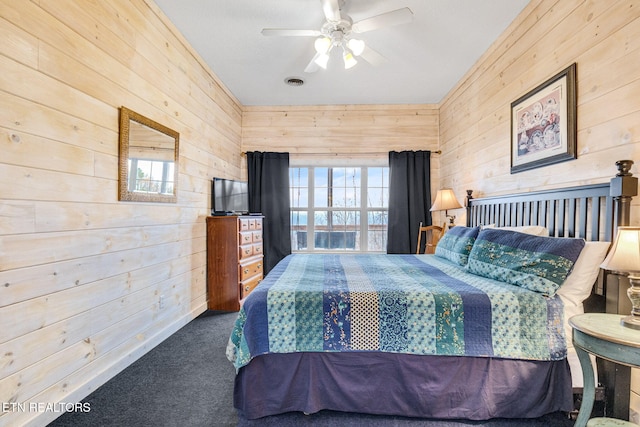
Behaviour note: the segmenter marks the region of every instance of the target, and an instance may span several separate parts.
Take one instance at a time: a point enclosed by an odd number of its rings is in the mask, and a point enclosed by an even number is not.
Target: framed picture
[[[576,63],[570,66],[515,101],[511,105],[511,174],[578,158],[576,135],[577,131],[576,108]]]

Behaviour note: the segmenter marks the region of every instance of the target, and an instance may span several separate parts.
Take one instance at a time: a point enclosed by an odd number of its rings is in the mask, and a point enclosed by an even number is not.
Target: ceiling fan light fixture
[[[266,36],[284,36],[315,37],[314,46],[316,53],[304,69],[305,73],[314,73],[320,68],[326,69],[329,61],[329,55],[332,49],[340,47],[343,49],[343,58],[345,69],[349,69],[357,64],[356,56],[360,56],[368,63],[374,66],[384,63],[386,59],[359,39],[351,39],[351,35],[359,34],[384,27],[402,24],[411,22],[413,18],[413,12],[407,7],[399,9],[362,19],[354,23],[350,16],[342,14],[341,10],[347,0],[321,0],[325,17],[325,21],[320,30],[275,28],[264,28],[261,33]]]
[[[324,54],[318,54],[316,59],[314,61],[317,65],[326,70],[329,59],[329,55],[326,53],[322,53]]]
[[[345,48],[344,52],[343,57],[345,68],[345,69],[349,69],[356,65],[358,61],[356,60],[351,51],[351,50]]]
[[[357,39],[350,39],[347,43],[347,45],[351,51],[355,56],[359,56],[363,53],[365,46],[365,44],[363,40]]]
[[[320,54],[326,54],[329,50],[331,48],[332,42],[330,38],[326,37],[320,37],[315,40],[314,45],[316,52]]]

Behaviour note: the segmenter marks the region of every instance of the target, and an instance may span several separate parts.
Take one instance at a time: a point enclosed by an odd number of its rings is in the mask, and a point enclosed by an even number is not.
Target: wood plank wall
[[[534,0],[439,105],[373,106],[243,107],[231,96],[153,4],[144,0],[98,1],[48,0],[20,1],[0,0],[0,94],[0,313],[0,402],[69,402],[84,397],[205,308],[205,217],[209,211],[209,179],[213,176],[238,178],[244,175],[241,151],[288,151],[298,155],[321,152],[333,156],[383,156],[390,150],[443,150],[442,156],[434,156],[434,187],[452,186],[461,200],[467,187],[482,195],[607,181],[615,171],[613,161],[624,158],[637,159],[640,136],[640,6],[638,1]],[[513,175],[509,173],[509,103],[573,62],[578,62],[578,160]],[[118,109],[122,104],[181,133],[179,199],[176,205],[117,202],[117,163]],[[31,413],[0,413],[0,425],[44,424],[56,415]],[[640,223],[639,202],[634,202],[633,223]],[[166,295],[166,308],[159,309],[159,295]]]
[[[631,172],[638,176],[640,169],[640,35],[640,1],[532,0],[519,16],[449,94],[440,106],[441,181],[443,185],[453,187],[459,197],[464,196],[466,188],[474,189],[477,196],[492,195],[608,181],[616,172],[614,162],[622,158],[637,161]],[[578,130],[577,143],[578,159],[512,175],[510,169],[510,103],[574,62],[577,62],[577,116]],[[632,222],[640,225],[640,198],[636,198],[632,206]]]
[[[244,107],[242,127],[242,151],[265,151],[290,152],[295,159],[329,160],[336,158],[352,158],[355,163],[364,159],[388,159],[388,151],[419,150],[430,150],[434,151],[438,149],[439,113],[438,106],[430,104],[422,105],[359,105]],[[433,191],[438,188],[439,166],[440,156],[433,154],[432,159],[432,183]]]
[[[245,107],[243,112],[242,145],[244,151],[286,151],[294,154],[321,153],[337,155],[349,155],[365,153],[375,153],[387,156],[389,151],[438,149],[438,106],[429,104],[423,105],[352,105],[330,106]]]
[[[83,398],[206,308],[206,281],[205,218],[210,210],[210,179],[214,176],[241,178],[241,106],[217,80],[153,3],[142,0],[98,1],[49,0],[26,1],[0,0],[0,93],[0,372],[0,402],[35,403],[70,402]],[[118,202],[117,198],[118,158],[118,108],[124,105],[181,133],[178,204]],[[25,411],[1,411],[0,425],[45,425],[60,413]],[[159,307],[160,295],[164,295],[164,308]]]

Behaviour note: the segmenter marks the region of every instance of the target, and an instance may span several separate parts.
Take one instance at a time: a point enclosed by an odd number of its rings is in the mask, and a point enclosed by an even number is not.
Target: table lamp
[[[632,305],[632,309],[631,314],[621,320],[622,325],[635,329],[640,329],[640,227],[624,226],[618,228],[617,236],[609,253],[601,265],[602,268],[623,274],[627,276],[631,285],[627,291],[627,293]]]
[[[449,218],[450,222],[449,227],[455,226],[455,216],[451,215],[448,215],[447,210],[454,209],[462,208],[462,205],[458,202],[452,189],[448,188],[438,190],[436,196],[435,200],[430,209],[430,211],[445,211],[445,216]]]

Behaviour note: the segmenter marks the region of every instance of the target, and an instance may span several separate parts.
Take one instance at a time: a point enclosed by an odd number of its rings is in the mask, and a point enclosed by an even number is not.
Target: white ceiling
[[[154,0],[158,5],[236,98],[245,106],[272,105],[385,104],[412,104],[439,103],[524,8],[529,0],[347,0],[341,11],[342,15],[347,14],[355,21],[408,6],[414,14],[413,22],[379,29],[357,35],[369,46],[387,58],[387,62],[375,68],[361,59],[355,67],[345,71],[340,52],[334,48],[327,69],[310,74],[303,71],[314,54],[314,37],[266,37],[261,34],[262,28],[286,28],[319,30],[325,20],[320,0]],[[301,77],[305,83],[297,88],[284,83],[287,77]]]

